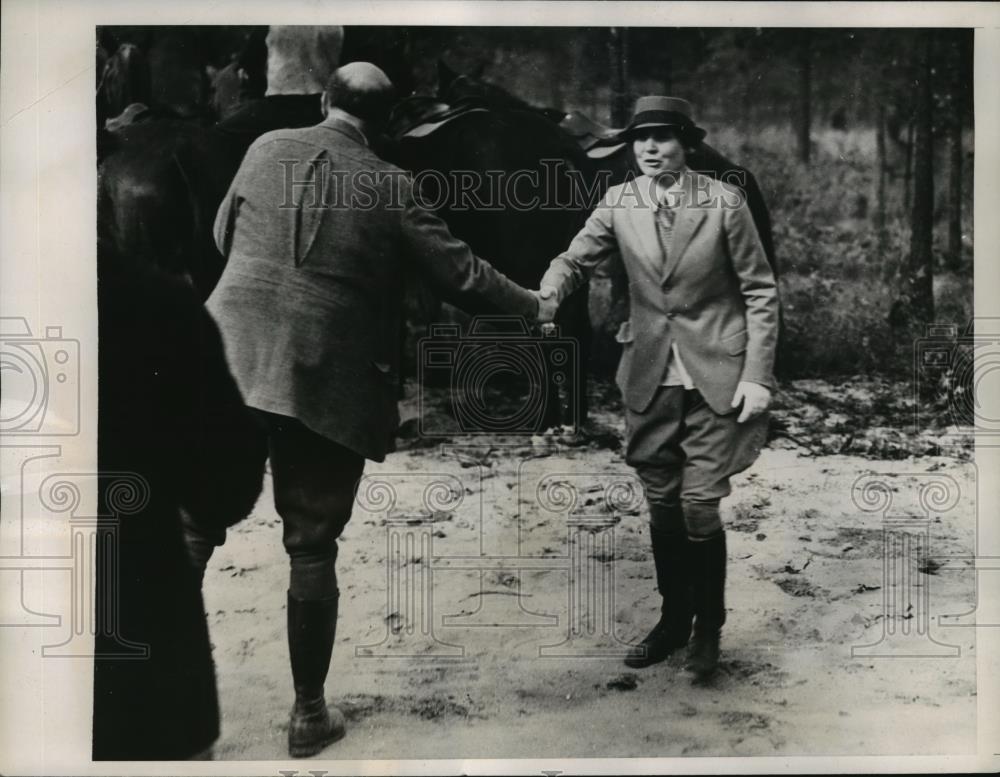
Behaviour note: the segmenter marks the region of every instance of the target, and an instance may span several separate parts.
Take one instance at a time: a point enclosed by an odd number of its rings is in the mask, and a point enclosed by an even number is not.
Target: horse
[[[190,280],[203,300],[208,298],[221,275],[225,262],[215,245],[213,233],[214,218],[249,146],[262,134],[272,129],[310,126],[322,120],[318,95],[282,95],[254,100],[223,122],[209,127],[188,121],[154,116],[112,131],[98,130],[98,226],[103,238],[111,242],[121,256],[129,256]]]
[[[111,54],[105,57],[101,66],[100,77],[96,90],[96,106],[98,127],[103,127],[106,121],[123,113],[127,107],[133,104],[149,104],[151,100],[151,82],[149,65],[141,49],[135,44],[123,43]],[[98,53],[102,52],[104,48],[98,47]]]
[[[199,107],[203,96],[200,66],[193,52],[178,53],[191,35],[171,33],[159,40],[137,37],[152,45],[150,58],[136,42],[122,42],[106,62],[97,88],[98,242],[135,261],[149,264],[191,281],[205,298],[221,274],[222,260],[212,241],[211,230],[215,212],[236,170],[243,152],[207,129]],[[107,27],[102,32],[106,41],[116,40]]]
[[[115,133],[103,133],[98,140],[102,158],[98,173],[98,239],[114,247],[118,254],[188,279],[205,300],[221,276],[224,262],[215,245],[212,233],[215,214],[241,161],[244,149],[214,130],[179,120],[162,119],[130,125]]]
[[[485,169],[538,170],[542,160],[565,162],[561,184],[571,183],[570,205],[560,210],[456,210],[445,205],[439,210],[453,231],[496,267],[524,286],[536,287],[550,260],[564,249],[607,189],[639,174],[630,144],[620,141],[620,130],[604,127],[579,114],[567,114],[556,108],[534,107],[495,84],[455,72],[440,63],[438,99],[412,98],[397,107],[393,137],[399,145],[404,164],[417,172],[429,169],[444,171],[470,170],[481,175]],[[777,277],[778,269],[769,211],[755,175],[703,141],[693,149],[688,161],[691,169],[736,186],[743,193],[769,263]],[[563,304],[558,323],[579,345],[581,371],[574,384],[579,393],[580,420],[586,419],[586,367],[592,344],[586,288]],[[609,261],[605,270],[612,284],[608,324],[616,324],[628,314],[628,284],[621,262]]]
[[[428,181],[422,190],[423,199],[444,219],[453,234],[468,243],[475,253],[519,285],[535,290],[551,260],[562,251],[582,225],[594,203],[581,202],[576,196],[580,178],[586,175],[587,157],[546,112],[534,108],[505,92],[440,67],[438,98],[414,97],[403,100],[394,111],[388,133],[395,145],[396,163],[412,172],[416,181]],[[582,426],[587,421],[587,363],[590,351],[591,330],[588,312],[589,291],[586,285],[563,302],[556,320],[561,336],[575,345],[576,359],[569,379],[559,386],[560,375],[546,370],[545,403],[538,430],[559,425]]]
[[[221,275],[225,261],[215,246],[212,230],[216,213],[247,149],[260,135],[273,129],[310,126],[323,120],[319,94],[280,94],[247,101],[222,121],[207,127],[205,115],[192,114],[193,107],[202,97],[200,81],[192,76],[181,79],[176,90],[177,105],[165,107],[153,101],[153,107],[143,112],[141,105],[130,113],[133,122],[112,122],[117,131],[98,130],[98,236],[120,254],[191,280],[202,299],[207,299]],[[240,62],[255,72],[261,67],[261,31],[256,29],[249,39]],[[169,34],[153,43],[154,50],[165,52],[160,58],[160,71],[170,70],[170,54],[176,47],[177,37]],[[176,58],[179,73],[190,75],[190,55]],[[295,75],[286,68],[283,74],[287,81]]]
[[[228,41],[229,54],[236,53],[237,74],[247,78],[236,105],[227,104],[228,115],[210,126],[204,63],[212,28],[193,30],[179,28],[152,31],[127,28],[98,28],[98,53],[119,47],[104,65],[96,97],[98,108],[98,224],[102,240],[109,241],[121,255],[148,262],[192,281],[203,300],[209,296],[222,271],[223,259],[215,248],[212,232],[215,215],[247,149],[262,134],[275,129],[304,127],[322,122],[321,97],[315,85],[324,83],[328,73],[316,72],[316,62],[307,57],[308,51],[287,35],[310,37],[306,29],[286,28],[286,54],[303,54],[301,63],[293,56],[284,58],[280,78],[285,86],[308,82],[313,88],[263,96],[268,77],[268,27],[258,27]],[[324,28],[314,45],[332,47],[341,62],[362,58],[384,65],[405,85],[405,35],[387,34],[380,28],[351,28],[342,52],[335,28]]]

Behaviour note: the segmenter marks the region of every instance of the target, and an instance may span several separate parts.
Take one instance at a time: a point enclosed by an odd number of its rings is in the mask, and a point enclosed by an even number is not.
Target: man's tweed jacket
[[[400,325],[404,279],[413,270],[432,282],[449,301],[473,311],[505,312],[533,317],[538,313],[535,298],[471,253],[467,245],[451,235],[443,221],[414,202],[409,179],[369,150],[359,129],[333,117],[313,127],[265,133],[251,146],[217,215],[215,240],[228,265],[207,304],[223,334],[230,366],[249,406],[298,419],[313,431],[370,459],[383,461],[398,423],[397,397]]]
[[[773,370],[777,333],[779,303],[776,285],[751,217],[738,189],[690,171],[685,177],[682,196],[678,198],[671,244],[665,262],[656,224],[657,197],[654,182],[646,175],[611,188],[564,253],[554,259],[540,285],[557,289],[561,300],[584,280],[602,260],[619,255],[629,279],[630,315],[617,334],[623,351],[616,378],[627,405],[638,414],[646,411],[663,379],[674,341],[694,384],[712,410],[720,414],[734,412],[730,406],[739,381],[750,381],[774,388]]]

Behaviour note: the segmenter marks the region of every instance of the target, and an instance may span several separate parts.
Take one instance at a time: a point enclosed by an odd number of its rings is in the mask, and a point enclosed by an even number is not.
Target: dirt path
[[[420,515],[430,482],[448,485],[436,498],[460,503],[407,525],[387,524],[384,510],[357,510],[340,546],[341,615],[327,694],[348,713],[349,736],[320,756],[333,759],[707,755],[928,754],[972,752],[975,746],[976,674],[973,629],[940,627],[935,616],[967,612],[974,598],[972,573],[944,566],[948,558],[972,553],[975,528],[975,467],[957,458],[926,456],[880,460],[844,455],[808,455],[788,439],[776,439],[752,469],[735,479],[733,496],[724,503],[730,559],[722,671],[708,686],[694,686],[681,670],[681,657],[644,670],[628,671],[618,655],[655,621],[657,606],[644,511],[613,490],[623,511],[599,532],[567,529],[568,511],[554,510],[564,483],[577,489],[577,511],[598,519],[610,485],[632,477],[619,452],[604,447],[564,445],[556,441],[453,438],[454,448],[414,446],[367,470],[369,477],[393,484],[396,514]],[[280,525],[268,491],[213,559],[206,580],[206,601],[218,670],[223,724],[218,759],[283,760],[291,689],[284,628],[287,563],[280,544]],[[905,515],[908,536],[929,538],[929,558],[913,556],[914,577],[891,588],[883,579],[883,514],[862,511],[851,498],[856,479],[866,473],[881,473],[893,496],[893,514]],[[958,504],[922,512],[916,500],[921,485],[931,481],[957,486]],[[390,575],[386,559],[391,537],[399,538],[402,563]],[[885,591],[909,595],[909,605],[886,613]],[[570,570],[592,597],[570,601]],[[889,657],[852,656],[852,648],[874,643]],[[620,434],[614,409],[605,409],[596,419]],[[566,643],[574,612],[585,614],[575,640]],[[389,600],[396,580],[415,598]],[[929,615],[919,595],[929,591]]]

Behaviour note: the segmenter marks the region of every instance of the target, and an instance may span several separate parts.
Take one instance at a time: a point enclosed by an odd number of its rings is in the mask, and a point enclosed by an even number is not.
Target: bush
[[[881,241],[874,226],[876,195],[874,135],[870,129],[816,136],[814,159],[805,167],[789,152],[796,144],[787,128],[765,127],[753,133],[715,132],[709,142],[755,173],[771,212],[779,272],[779,286],[783,303],[785,331],[779,360],[787,377],[875,374],[904,378],[912,376],[914,342],[930,323],[948,323],[963,329],[973,313],[971,246],[956,272],[945,263],[944,221],[935,225],[935,322],[918,322],[906,329],[890,325],[890,313],[899,295],[900,271],[909,256],[910,234],[903,201],[903,186],[899,176],[886,182],[886,229]],[[936,202],[946,202],[946,176],[936,178]],[[971,201],[966,201],[967,234],[971,234]],[[945,219],[948,208],[940,208],[940,218]],[[891,166],[899,161],[889,156]],[[943,163],[936,170],[948,170]]]

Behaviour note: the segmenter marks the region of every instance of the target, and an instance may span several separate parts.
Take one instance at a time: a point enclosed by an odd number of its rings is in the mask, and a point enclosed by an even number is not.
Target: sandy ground
[[[962,457],[922,455],[887,459],[818,453],[782,435],[775,439],[752,468],[734,479],[734,493],[724,504],[730,556],[722,668],[712,683],[695,686],[682,670],[682,656],[643,670],[627,670],[621,653],[655,622],[658,607],[644,508],[615,483],[630,482],[631,471],[607,442],[623,432],[612,400],[593,415],[602,435],[588,445],[569,438],[452,437],[440,444],[413,444],[365,472],[393,486],[395,503],[359,505],[340,545],[341,614],[327,693],[348,714],[348,736],[319,755],[321,759],[767,755],[955,754],[975,751],[976,683],[974,629],[938,624],[937,616],[969,612],[974,599],[974,577],[960,556],[973,553],[975,531],[975,466]],[[250,518],[234,528],[211,562],[204,586],[221,696],[223,733],[216,747],[217,759],[286,760],[286,726],[292,697],[285,636],[286,559],[281,546],[281,526],[267,489]],[[885,483],[893,498],[889,511],[909,543],[890,547],[896,573],[884,576],[885,513],[859,508],[855,482],[866,473]],[[941,483],[955,498],[920,508],[920,486]],[[558,501],[568,483],[579,497],[573,510]],[[581,514],[604,524],[590,530],[570,526]],[[779,427],[794,430],[803,413],[788,412]]]

